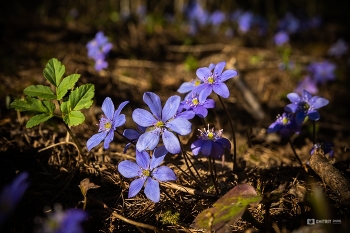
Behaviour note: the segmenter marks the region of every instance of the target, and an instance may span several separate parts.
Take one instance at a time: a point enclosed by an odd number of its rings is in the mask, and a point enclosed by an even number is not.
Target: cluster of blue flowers
[[[99,71],[108,67],[108,63],[105,60],[106,56],[110,51],[112,49],[112,45],[109,41],[108,43],[108,38],[105,36],[103,32],[97,32],[97,33],[94,39],[88,42],[86,46],[88,51],[88,57],[91,58],[95,60],[95,71]]]
[[[281,115],[277,116],[277,120],[269,126],[267,133],[279,132],[283,137],[289,137],[293,133],[299,133],[302,125],[306,118],[311,120],[316,121],[320,119],[320,115],[318,111],[319,108],[326,106],[329,102],[328,100],[322,97],[317,96],[313,96],[307,91],[303,89],[303,93],[300,97],[298,93],[291,93],[287,95],[288,99],[292,102],[283,108],[286,112]]]
[[[136,150],[136,163],[129,161],[124,161],[118,164],[118,170],[125,178],[137,178],[130,185],[128,197],[133,197],[139,193],[143,186],[145,186],[144,192],[147,198],[155,202],[160,201],[160,193],[159,182],[170,181],[176,180],[176,175],[171,169],[165,166],[160,166],[165,157],[168,153],[175,154],[182,152],[182,147],[178,137],[190,134],[192,127],[190,120],[196,116],[204,119],[208,113],[208,109],[215,107],[215,101],[208,98],[213,92],[224,98],[229,97],[229,90],[224,82],[236,76],[237,72],[234,70],[228,70],[224,71],[225,62],[221,62],[217,64],[212,64],[208,67],[202,67],[197,70],[197,81],[185,82],[179,87],[179,92],[184,93],[188,93],[182,101],[179,95],[170,96],[163,107],[159,96],[152,92],[145,92],[143,96],[143,100],[150,110],[138,108],[132,112],[132,118],[137,126],[137,130],[133,129],[125,129],[122,135],[130,141],[126,146],[124,152],[129,148],[131,144],[135,144]],[[98,133],[92,136],[87,142],[87,147],[89,151],[104,140],[104,147],[106,150],[113,139],[114,131],[125,123],[125,115],[120,113],[128,101],[121,103],[116,111],[111,99],[108,96],[103,103],[102,110],[104,114],[100,120]],[[208,124],[208,130],[200,131],[199,139],[192,144],[191,148],[194,155],[212,156],[214,158],[219,159],[223,155],[225,150],[231,150],[231,144],[229,140],[222,137],[222,130],[215,132],[213,127],[210,131]],[[149,152],[153,152],[151,156]]]

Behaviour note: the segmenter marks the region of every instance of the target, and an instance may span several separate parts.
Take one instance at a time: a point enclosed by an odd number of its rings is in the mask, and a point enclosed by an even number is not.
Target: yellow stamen
[[[207,80],[209,84],[215,83],[214,82],[214,78],[215,77],[211,76],[210,77],[209,76]]]

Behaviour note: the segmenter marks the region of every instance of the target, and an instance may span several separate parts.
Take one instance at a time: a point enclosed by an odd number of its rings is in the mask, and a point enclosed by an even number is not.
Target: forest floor
[[[101,188],[89,190],[88,197],[96,202],[87,203],[86,209],[90,217],[84,224],[85,232],[138,232],[138,228],[116,217],[111,210],[135,221],[148,224],[164,230],[197,231],[189,226],[199,213],[213,204],[217,198],[239,183],[249,183],[265,194],[284,186],[281,196],[270,208],[270,220],[275,232],[290,232],[306,225],[309,218],[318,218],[316,208],[310,200],[314,185],[322,189],[329,207],[329,219],[341,219],[340,230],[350,229],[350,208],[341,203],[336,194],[311,170],[306,173],[295,158],[288,142],[276,134],[267,134],[266,129],[289,102],[285,95],[293,91],[302,74],[298,78],[290,72],[279,69],[281,58],[279,51],[270,43],[261,43],[244,36],[232,39],[220,38],[210,35],[201,39],[194,45],[182,46],[175,32],[162,28],[150,35],[141,34],[139,30],[121,30],[115,32],[112,51],[108,57],[109,68],[100,72],[94,71],[92,61],[87,56],[85,45],[95,34],[94,30],[83,25],[62,23],[53,19],[35,24],[14,23],[2,26],[1,41],[3,49],[1,56],[0,85],[0,176],[3,184],[11,182],[17,172],[26,171],[30,174],[30,186],[14,214],[4,228],[9,232],[33,232],[36,216],[44,216],[43,210],[59,202],[64,208],[82,208],[83,196],[78,186],[86,177]],[[172,95],[180,95],[176,91],[181,84],[196,77],[195,70],[187,69],[184,61],[190,55],[198,61],[198,67],[203,67],[223,61],[227,62],[226,69],[235,68],[247,89],[244,93],[233,78],[227,82],[231,96],[224,100],[234,124],[237,141],[237,157],[240,170],[236,174],[232,174],[232,163],[230,159],[221,167],[221,160],[217,164],[221,194],[214,198],[196,195],[165,187],[169,196],[162,193],[160,202],[155,204],[146,198],[142,191],[133,199],[127,199],[129,180],[122,178],[115,167],[125,159],[133,160],[135,156],[133,147],[123,154],[123,149],[127,142],[117,135],[107,151],[100,145],[88,153],[85,142],[99,129],[96,125],[102,113],[101,106],[106,96],[110,97],[116,105],[126,100],[130,101],[123,111],[127,118],[124,128],[136,128],[130,116],[134,108],[145,107],[141,97],[146,90],[159,94],[163,103]],[[27,115],[8,108],[8,103],[23,95],[23,89],[29,85],[48,84],[43,75],[44,64],[54,56],[66,66],[66,74],[81,73],[80,83],[91,83],[95,85],[94,105],[83,113],[87,120],[81,125],[71,129],[83,147],[82,158],[73,145],[60,143],[69,140],[65,127],[58,121],[52,121],[30,129],[25,129],[25,122],[29,119]],[[317,137],[319,141],[332,141],[335,146],[335,166],[348,178],[350,174],[350,154],[343,151],[343,146],[350,146],[349,97],[350,80],[347,74],[348,69],[347,62],[338,61],[339,65],[336,81],[320,87],[318,95],[329,100],[329,104],[320,110],[321,118],[317,124]],[[321,59],[329,45],[311,40],[294,44],[291,59],[302,66]],[[181,155],[172,155],[164,162],[176,171],[178,178],[176,184],[200,190],[199,186],[184,173],[189,173]],[[307,123],[299,136],[293,138],[297,153],[305,165],[310,159],[309,152],[312,146],[312,131]],[[213,97],[217,104],[216,110],[211,112],[206,122],[218,129],[224,129],[224,135],[232,140],[232,134],[226,114],[217,98]],[[175,225],[164,224],[161,217],[168,210],[180,213],[180,221]],[[197,136],[197,129],[206,127],[199,121],[193,123],[193,134],[180,138],[186,149]],[[240,219],[232,225],[232,231],[259,230],[249,223]],[[208,188],[202,192],[215,194],[206,165],[199,169]],[[264,222],[265,209],[260,205],[249,209],[259,222]],[[253,111],[244,94],[251,92],[262,109],[258,112]],[[200,168],[206,158],[192,159]]]

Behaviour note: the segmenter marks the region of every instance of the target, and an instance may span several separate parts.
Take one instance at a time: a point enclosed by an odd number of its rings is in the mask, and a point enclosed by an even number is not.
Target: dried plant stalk
[[[332,190],[333,192],[337,194],[340,200],[345,204],[350,204],[350,181],[337,169],[327,160],[323,153],[322,149],[316,149],[314,153],[311,157],[309,165],[322,179]]]

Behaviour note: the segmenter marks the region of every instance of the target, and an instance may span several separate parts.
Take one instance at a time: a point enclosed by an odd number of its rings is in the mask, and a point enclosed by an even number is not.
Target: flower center
[[[283,125],[287,125],[289,123],[289,119],[287,117],[283,117],[282,119],[282,123]]]
[[[165,127],[165,125],[162,121],[158,121],[155,125],[157,127],[161,128]]]
[[[152,173],[148,170],[143,170],[142,172],[143,176],[149,177],[151,174]]]
[[[111,121],[106,117],[103,115],[100,120],[100,123],[98,124],[99,126],[99,132],[105,131],[109,132],[108,131],[111,129],[112,125]]]
[[[104,126],[106,130],[107,129],[110,129],[111,127],[111,123],[110,122],[106,122]]]
[[[193,98],[192,100],[192,104],[196,106],[197,105],[199,104],[198,98]]]
[[[207,80],[209,84],[213,84],[214,82],[214,78],[211,74],[211,76],[209,76]]]
[[[300,106],[301,110],[306,111],[308,111],[310,108],[310,106],[307,102],[303,101],[302,101],[299,106]]]
[[[194,86],[197,86],[201,84],[201,81],[199,80],[195,80],[194,82]]]
[[[199,129],[198,130],[200,133],[199,138],[203,139],[204,140],[211,140],[215,141],[221,138],[222,138],[222,131],[223,131],[222,129],[217,132],[214,132],[214,128],[210,129],[208,124],[208,129],[205,129],[204,127],[203,131]]]

